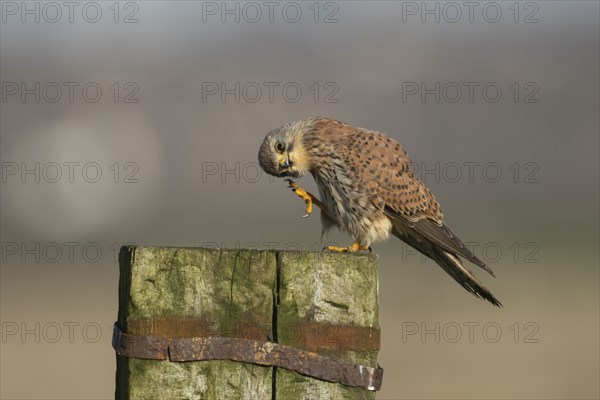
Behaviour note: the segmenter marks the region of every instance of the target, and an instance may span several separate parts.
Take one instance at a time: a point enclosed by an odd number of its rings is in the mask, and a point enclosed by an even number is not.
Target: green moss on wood
[[[329,342],[335,349],[336,328],[327,328],[327,326],[349,326],[379,329],[378,318],[378,265],[376,256],[364,254],[341,254],[310,252],[280,252],[278,258],[280,271],[279,278],[278,337],[280,343],[303,348],[303,343],[296,340],[301,331],[295,327],[310,326],[307,340],[316,342],[325,348]],[[298,399],[375,399],[375,393],[360,389],[322,381],[301,375],[292,371],[278,370],[276,380],[277,399],[293,400]],[[377,350],[363,351],[328,351],[323,347],[318,353],[365,366],[377,367]],[[314,328],[313,323],[318,323],[319,328]],[[354,346],[361,347],[362,340]]]
[[[119,324],[124,332],[151,335],[154,329],[164,329],[164,320],[201,321],[212,335],[235,336],[248,327],[254,330],[252,334],[257,340],[272,340],[302,348],[304,344],[294,341],[293,327],[301,327],[305,334],[316,326],[322,327],[342,325],[362,329],[378,329],[377,256],[368,255],[189,248],[128,247],[122,249],[120,261]],[[231,399],[272,399],[272,388],[276,388],[276,399],[374,399],[373,392],[318,380],[279,368],[273,385],[273,368],[228,361],[204,361],[180,363],[117,357],[117,397],[124,399],[173,398]],[[328,348],[326,340],[336,340],[336,332],[326,329],[315,333],[321,336],[316,340],[304,340],[306,346],[322,346],[319,353],[363,365],[376,367],[377,349],[364,347],[362,342],[356,344],[357,350]],[[274,302],[278,299],[277,314],[274,319]],[[278,328],[276,332],[271,331],[275,320]]]
[[[122,249],[119,325],[127,331],[128,321],[171,318],[178,319],[194,318],[206,322],[210,331],[225,336],[235,336],[241,327],[252,325],[266,327],[262,340],[268,340],[272,321],[273,305],[273,283],[276,271],[276,253],[251,250],[228,250],[193,248],[167,248],[137,247]],[[177,363],[166,361],[127,359],[119,357],[117,379],[125,389],[116,389],[120,398],[141,399],[160,398],[171,399],[196,398],[220,400],[225,398],[240,399],[271,399],[272,377],[272,368],[227,361],[210,361]]]

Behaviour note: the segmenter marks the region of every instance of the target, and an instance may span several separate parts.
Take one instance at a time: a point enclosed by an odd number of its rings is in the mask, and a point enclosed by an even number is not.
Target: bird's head
[[[305,145],[304,136],[312,127],[314,119],[302,120],[304,121],[293,122],[271,131],[266,136],[260,148],[258,156],[260,166],[266,173],[279,177],[289,177],[296,178],[304,175],[309,171],[310,167]]]

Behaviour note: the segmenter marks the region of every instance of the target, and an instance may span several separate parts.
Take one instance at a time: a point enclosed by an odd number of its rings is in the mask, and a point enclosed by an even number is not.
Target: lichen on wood
[[[120,257],[119,314],[118,323],[123,332],[139,335],[162,335],[171,337],[204,336],[238,337],[263,341],[274,341],[365,366],[376,367],[379,340],[377,285],[377,257],[373,255],[335,254],[331,253],[158,247],[123,247]],[[171,398],[236,399],[374,399],[374,392],[323,381],[283,369],[229,361],[199,361],[178,363],[169,361],[147,360],[117,356],[117,397],[122,399]]]

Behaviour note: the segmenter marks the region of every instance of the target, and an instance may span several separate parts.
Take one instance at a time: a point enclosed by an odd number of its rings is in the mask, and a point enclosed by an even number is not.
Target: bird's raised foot
[[[306,204],[306,213],[308,213],[302,217],[307,218],[312,213],[313,207],[313,203],[311,195],[303,189],[298,186],[295,182],[290,179],[285,179],[288,183],[288,187],[292,188],[292,191],[298,196],[304,200]]]

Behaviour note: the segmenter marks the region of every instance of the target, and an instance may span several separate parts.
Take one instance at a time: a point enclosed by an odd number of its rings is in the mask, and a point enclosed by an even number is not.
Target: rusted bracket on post
[[[374,391],[381,389],[383,374],[383,368],[374,368],[345,362],[311,352],[271,342],[215,336],[206,337],[171,338],[160,336],[151,336],[133,335],[121,332],[116,322],[114,326],[112,345],[119,356],[156,360],[169,360],[175,362],[210,360],[229,360],[267,366],[273,366],[295,371],[303,375],[327,381]]]

